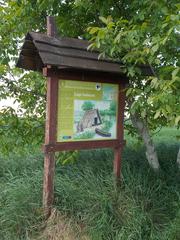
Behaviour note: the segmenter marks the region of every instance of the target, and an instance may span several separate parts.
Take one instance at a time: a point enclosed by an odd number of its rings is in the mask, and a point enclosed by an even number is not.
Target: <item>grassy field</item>
[[[123,155],[122,183],[120,188],[115,187],[112,171],[112,151],[106,150],[81,151],[75,163],[63,165],[57,163],[55,181],[55,202],[54,207],[57,213],[55,218],[51,222],[51,226],[45,222],[42,216],[41,198],[42,194],[42,185],[43,155],[36,149],[28,149],[25,154],[18,155],[14,153],[7,157],[0,156],[0,240],[57,239],[69,239],[116,240],[180,240],[180,173],[176,165],[176,157],[178,150],[179,144],[176,137],[178,130],[167,128],[161,130],[158,134],[154,135],[156,145],[161,166],[161,171],[157,176],[150,170],[146,160],[144,147],[134,139],[126,135],[127,143]],[[61,238],[57,229],[63,229],[62,224],[64,220],[71,230],[68,237]],[[64,228],[67,235],[68,230]]]

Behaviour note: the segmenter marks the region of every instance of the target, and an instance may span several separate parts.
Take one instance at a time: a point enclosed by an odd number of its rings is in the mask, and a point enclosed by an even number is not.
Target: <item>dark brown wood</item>
[[[122,154],[122,149],[124,148],[120,147],[118,148],[114,148],[114,173],[115,179],[118,183],[120,181],[121,175],[121,164],[122,160],[121,162]]]
[[[17,65],[18,68],[19,64],[21,64],[21,67],[28,70],[35,69],[37,68],[36,63],[36,62],[33,56],[28,56],[20,55],[21,63],[18,62]]]
[[[119,87],[118,104],[118,111],[117,128],[117,138],[119,141],[120,142],[124,142],[124,118],[125,100],[125,84],[120,84]],[[117,181],[118,182],[120,181],[121,167],[122,156],[122,152],[124,145],[120,145],[122,146],[114,147],[114,174]]]
[[[44,175],[43,192],[43,203],[44,213],[46,217],[50,217],[49,216],[51,212],[51,207],[53,203],[54,197],[54,179],[55,165],[54,152],[47,152],[49,153],[45,153],[44,162]]]
[[[52,16],[48,16],[47,19],[47,36],[54,37],[57,35],[57,31],[55,23],[55,18]]]
[[[55,144],[56,142],[56,128],[57,122],[56,118],[57,114],[57,110],[58,88],[58,78],[54,76],[55,77],[48,77],[47,80],[47,93],[46,114],[46,119],[45,140],[45,144]],[[56,153],[52,152],[45,153],[44,164],[44,173],[43,194],[43,204],[45,216],[47,217],[50,215],[53,202],[54,194],[54,182],[55,160],[55,154]],[[53,24],[53,19],[48,17],[47,20],[47,33],[50,35],[54,36],[55,32],[55,28]],[[51,67],[50,65],[49,68]]]
[[[58,76],[59,79],[70,80],[86,81],[99,82],[109,83],[120,84],[128,84],[128,79],[123,73],[122,76],[118,73],[119,74],[113,73],[107,73],[95,71],[89,71],[83,70],[85,71],[74,69],[65,68],[63,69],[52,68],[50,69],[46,69],[46,76]]]
[[[30,56],[31,57],[32,56],[33,57],[37,55],[37,50],[32,51],[32,49],[30,49],[26,48],[28,49],[24,48],[21,53],[23,56]]]
[[[123,141],[124,137],[124,117],[125,101],[126,96],[125,89],[125,83],[123,83],[119,85],[119,89],[118,104],[118,112],[117,129],[117,138],[121,141]]]
[[[73,68],[90,70],[94,71],[111,72],[118,73],[122,73],[122,69],[121,69],[119,64],[117,63],[108,62],[104,61],[101,61],[97,59],[82,58],[66,56],[61,55],[57,55],[53,53],[47,52],[39,52],[39,54],[42,60],[45,65],[49,64],[53,66],[65,66]]]
[[[46,119],[45,140],[45,144],[47,145],[56,143],[56,127],[57,105],[57,101],[58,79],[54,77],[49,77],[47,80],[47,98]],[[43,204],[45,212],[45,215],[48,217],[51,211],[51,207],[53,203],[54,189],[54,174],[55,156],[54,152],[47,152],[45,153],[44,164],[44,174],[43,195]]]
[[[86,50],[90,43],[86,40],[71,38],[64,37],[62,38],[58,37],[54,38],[50,36],[47,36],[46,34],[34,32],[29,32],[27,35],[26,39],[30,40],[32,39],[36,41],[37,42],[41,43],[45,43],[49,45],[56,46],[66,47],[71,48],[82,49]]]
[[[37,50],[33,41],[31,40],[25,40],[24,44],[23,45],[22,50],[25,49],[31,49],[33,52],[35,48]]]
[[[43,146],[43,151],[47,153],[50,152],[54,152],[72,150],[90,149],[99,148],[116,148],[123,147],[125,144],[125,140],[119,142],[119,140],[98,140],[98,141],[93,140],[91,141],[85,141],[67,142],[58,142],[55,144],[48,144]]]
[[[56,125],[57,119],[56,121],[57,112],[57,108],[58,82],[58,78],[56,77],[48,77],[47,80],[47,100],[46,119],[46,126],[45,139],[45,143],[51,144],[56,142]]]
[[[99,53],[97,53],[85,50],[80,49],[70,48],[58,46],[54,46],[42,43],[35,42],[35,45],[39,52],[44,52],[48,54],[48,53],[63,56],[69,56],[77,58],[93,59],[97,60],[99,55]]]
[[[26,69],[37,70],[39,69],[36,67],[31,68],[32,64],[28,65],[24,64],[24,58],[25,58],[28,57],[27,50],[25,56],[23,50],[24,49],[32,49],[32,54],[29,52],[30,55],[33,55],[37,50],[38,56],[42,62],[44,66],[48,65],[60,67],[65,66],[70,68],[74,68],[86,70],[96,71],[117,73],[121,74],[123,73],[122,68],[124,68],[123,64],[119,61],[113,61],[107,58],[103,59],[98,59],[99,53],[98,51],[88,51],[87,49],[90,44],[90,42],[81,39],[65,38],[56,38],[56,29],[54,23],[54,18],[48,18],[49,24],[49,28],[48,32],[48,36],[44,34],[40,33],[34,33],[32,32],[27,34],[24,45],[23,45],[21,54],[17,64],[18,67],[22,67]],[[152,69],[148,65],[139,66],[141,70],[144,75],[153,75]],[[35,46],[33,48],[32,44]]]

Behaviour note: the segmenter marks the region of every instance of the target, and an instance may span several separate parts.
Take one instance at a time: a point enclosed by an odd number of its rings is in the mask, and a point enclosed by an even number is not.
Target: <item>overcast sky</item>
[[[3,99],[4,100],[0,100],[0,109],[2,109],[4,107],[9,107],[9,106],[15,109],[19,108],[18,107],[18,103],[16,101],[14,104],[14,99],[13,98],[9,98],[5,100]]]

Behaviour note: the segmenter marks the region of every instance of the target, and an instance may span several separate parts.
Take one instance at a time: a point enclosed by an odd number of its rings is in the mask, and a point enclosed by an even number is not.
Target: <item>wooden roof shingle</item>
[[[85,40],[70,38],[64,38],[52,37],[42,33],[33,32],[29,32],[26,36],[20,54],[17,64],[17,68],[18,67],[28,70],[38,71],[42,71],[42,68],[49,65],[59,68],[72,68],[81,70],[92,71],[97,71],[113,73],[119,74],[123,74],[123,70],[124,66],[118,62],[114,62],[108,59],[98,59],[99,52],[95,51],[88,51],[87,49],[90,43]],[[153,75],[151,68],[142,65],[141,69],[144,75]]]

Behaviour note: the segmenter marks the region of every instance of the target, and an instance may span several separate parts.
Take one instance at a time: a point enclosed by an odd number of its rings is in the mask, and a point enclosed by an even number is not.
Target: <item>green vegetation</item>
[[[1,59],[0,66],[0,99],[5,99],[9,97],[13,97],[20,107],[17,115],[10,107],[0,111],[0,123],[3,127],[0,129],[0,133],[3,137],[17,135],[17,145],[23,146],[28,143],[37,142],[42,138],[44,130],[46,90],[46,82],[40,73],[36,73],[31,71],[25,72],[15,67],[26,32],[35,31],[45,33],[46,29],[45,19],[47,15],[53,15],[56,19],[58,36],[61,36],[92,40],[91,47],[95,47],[99,49],[101,58],[105,56],[120,63],[121,68],[129,78],[129,86],[126,92],[128,102],[127,103],[126,110],[133,120],[134,127],[129,129],[133,134],[137,132],[146,145],[146,156],[151,166],[157,172],[160,166],[154,150],[154,145],[149,132],[159,127],[176,126],[178,127],[180,122],[179,101],[179,31],[179,16],[180,5],[178,0],[167,1],[158,1],[144,0],[142,4],[138,1],[106,1],[98,0],[94,1],[76,0],[52,0],[54,1],[45,0],[39,1],[35,0],[19,1],[9,0],[7,1],[3,0],[0,3],[0,14],[2,22],[0,26],[0,41],[1,45],[0,54]],[[139,67],[137,67],[142,65],[146,65],[154,68],[154,73],[152,77],[144,76]],[[8,142],[3,141],[4,151],[8,152],[13,143],[9,140]],[[115,106],[111,106],[111,111],[115,113]],[[13,121],[9,122],[9,114]]]
[[[87,131],[85,132],[80,134],[74,137],[74,139],[78,139],[76,140],[81,139],[79,140],[84,139],[89,139],[94,138],[92,137],[96,134],[95,133],[94,131]]]
[[[111,112],[110,115],[116,116],[117,108],[117,106],[116,101],[112,101],[110,104],[109,112],[110,111]]]
[[[42,219],[41,199],[42,185],[42,171],[43,161],[42,154],[37,153],[31,154],[26,152],[27,155],[23,155],[13,154],[7,158],[0,156],[0,187],[1,191],[0,196],[0,240],[11,240],[28,239],[28,236],[37,229],[38,225]]]
[[[94,108],[94,104],[90,101],[85,101],[82,106],[82,110],[85,111],[92,110]]]
[[[106,56],[124,65],[124,70],[129,77],[128,102],[127,109],[135,128],[130,125],[129,132],[133,134],[138,133],[146,145],[148,160],[152,160],[152,139],[147,137],[150,130],[165,126],[179,126],[180,121],[179,102],[179,30],[179,15],[180,5],[178,0],[166,1],[153,1],[149,0],[139,1],[102,1],[66,0],[20,1],[8,0],[10,1],[0,1],[0,14],[2,22],[0,26],[1,45],[0,54],[1,58],[0,69],[0,99],[13,97],[24,111],[18,110],[18,115],[10,107],[0,111],[0,126],[1,152],[9,155],[8,157],[0,156],[0,240],[18,240],[31,239],[40,234],[45,223],[42,217],[41,201],[42,189],[43,155],[36,149],[29,149],[28,145],[39,145],[43,138],[44,126],[46,82],[40,74],[31,72],[24,72],[14,67],[25,35],[28,31],[35,31],[46,32],[45,25],[45,17],[51,14],[55,16],[59,35],[93,40],[91,47],[94,46],[100,50],[101,56]],[[166,128],[154,136],[155,144],[159,159],[156,164],[159,171],[156,175],[150,170],[145,155],[145,147],[138,141],[127,136],[128,142],[123,154],[122,184],[120,188],[116,188],[113,181],[112,166],[112,152],[108,150],[84,151],[79,154],[73,153],[64,154],[62,158],[58,157],[56,171],[55,194],[55,207],[68,217],[78,223],[93,240],[127,240],[178,240],[180,235],[179,180],[179,171],[175,162],[179,145],[176,138],[177,130]],[[149,78],[144,76],[137,67],[142,64],[151,65],[155,70],[155,75]],[[68,160],[69,164],[65,164],[64,157]],[[111,105],[111,112],[116,109]],[[84,31],[89,27],[89,32]]]
[[[102,130],[105,131],[107,131],[108,132],[112,126],[114,124],[112,123],[114,122],[105,120],[104,119],[103,124]]]
[[[170,129],[164,129],[155,136],[154,136],[161,165],[161,172],[156,176],[150,168],[145,160],[145,154],[144,147],[138,144],[138,142],[128,136],[126,138],[128,142],[123,154],[122,184],[120,188],[116,188],[114,184],[112,170],[112,151],[108,150],[99,150],[83,151],[78,155],[78,160],[74,163],[62,165],[57,161],[55,184],[55,206],[60,212],[79,224],[84,226],[83,231],[93,240],[99,240],[103,239],[114,240],[178,240],[180,235],[180,193],[179,171],[176,166],[176,155],[179,147],[176,138],[177,130]],[[12,156],[0,158],[0,185],[1,189],[0,200],[0,240],[6,240],[34,239],[41,234],[44,224],[41,205],[42,187],[43,156],[37,149],[26,149],[26,155],[11,154]]]
[[[110,104],[109,109],[103,110],[100,109],[100,115],[103,116],[116,116],[117,106],[116,102],[114,101],[113,100]]]

